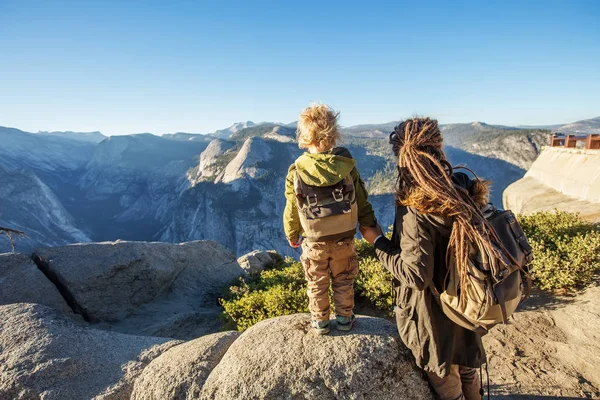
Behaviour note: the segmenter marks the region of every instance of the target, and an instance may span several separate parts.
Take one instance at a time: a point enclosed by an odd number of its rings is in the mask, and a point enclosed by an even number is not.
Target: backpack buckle
[[[314,207],[317,206],[318,203],[317,196],[316,194],[311,194],[306,197],[308,202],[308,204],[310,207]]]
[[[339,188],[333,190],[332,194],[335,201],[336,200],[338,202],[342,202],[343,200],[343,190]]]

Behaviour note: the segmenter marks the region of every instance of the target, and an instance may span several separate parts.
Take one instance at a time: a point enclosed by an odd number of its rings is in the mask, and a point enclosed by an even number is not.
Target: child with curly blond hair
[[[289,168],[285,187],[286,205],[283,218],[285,233],[290,245],[295,248],[302,247],[301,259],[308,285],[309,309],[311,313],[312,325],[318,334],[327,334],[330,330],[330,308],[328,292],[331,283],[335,308],[337,328],[341,330],[350,330],[354,323],[354,281],[358,273],[358,262],[354,244],[354,237],[358,223],[363,227],[375,227],[377,222],[364,185],[356,166],[356,162],[346,148],[334,146],[341,138],[337,121],[339,114],[326,105],[313,104],[301,112],[298,123],[297,136],[299,147],[307,150]]]

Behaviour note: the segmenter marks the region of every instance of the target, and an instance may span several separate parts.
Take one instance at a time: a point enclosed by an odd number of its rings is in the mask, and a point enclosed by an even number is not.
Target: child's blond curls
[[[325,104],[312,104],[302,112],[298,120],[297,135],[298,144],[300,148],[307,148],[312,145],[324,151],[334,147],[337,141],[341,139],[338,127],[337,120],[340,114]]]

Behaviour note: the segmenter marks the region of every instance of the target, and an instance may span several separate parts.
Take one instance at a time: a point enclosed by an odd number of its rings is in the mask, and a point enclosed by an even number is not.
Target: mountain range
[[[48,132],[29,133],[17,129],[0,127],[0,226],[26,231],[29,238],[17,241],[16,251],[27,251],[39,246],[52,246],[84,241],[133,240],[178,242],[199,239],[213,239],[241,254],[256,249],[275,249],[284,255],[297,256],[298,252],[289,248],[283,235],[281,217],[284,206],[283,188],[287,168],[301,152],[295,141],[295,123],[290,124],[246,121],[209,134],[177,133],[160,136],[141,134],[106,137],[100,133]],[[538,128],[524,128],[473,123],[443,125],[445,150],[452,164],[466,164],[482,177],[493,181],[492,200],[499,205],[503,189],[522,176],[537,156],[542,146],[548,143],[550,131]],[[395,161],[387,142],[389,133],[397,122],[342,127],[343,143],[357,160],[357,165],[370,193],[370,198],[382,226],[391,225],[395,171]],[[592,132],[600,131],[600,117],[561,126],[562,131],[585,128]],[[7,240],[0,241],[0,252],[11,250]]]

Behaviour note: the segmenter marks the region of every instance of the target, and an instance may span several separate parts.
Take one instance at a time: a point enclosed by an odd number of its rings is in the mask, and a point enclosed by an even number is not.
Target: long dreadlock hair
[[[497,257],[502,260],[506,259],[504,247],[497,235],[480,211],[481,206],[486,203],[489,196],[489,182],[477,180],[471,194],[466,189],[454,184],[451,178],[453,170],[442,149],[443,140],[437,121],[429,118],[416,118],[403,121],[395,128],[389,139],[394,152],[398,157],[398,176],[396,188],[396,199],[398,204],[412,207],[422,213],[429,214],[452,219],[452,231],[448,245],[447,262],[451,262],[450,255],[454,255],[460,278],[460,286],[465,289],[468,284],[467,273],[468,260],[473,247],[480,249],[482,254]]]

